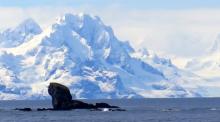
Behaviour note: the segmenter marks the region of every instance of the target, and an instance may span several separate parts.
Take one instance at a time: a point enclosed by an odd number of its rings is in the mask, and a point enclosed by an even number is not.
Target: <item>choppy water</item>
[[[145,99],[123,100],[88,100],[85,102],[92,102],[90,103],[99,102],[106,102],[112,105],[116,105],[122,107],[128,111],[116,112],[110,112],[112,111],[107,112],[97,111],[82,110],[62,111],[38,111],[34,110],[30,112],[25,112],[12,110],[12,109],[26,107],[35,108],[51,107],[50,101],[0,101],[0,121],[5,122],[3,121],[10,122],[24,122],[22,121],[29,122],[220,122],[220,98],[196,98],[192,99]]]

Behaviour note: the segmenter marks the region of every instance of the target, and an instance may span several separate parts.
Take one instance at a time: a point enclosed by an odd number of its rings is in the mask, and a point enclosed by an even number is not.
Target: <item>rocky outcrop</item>
[[[117,106],[110,106],[109,104],[105,103],[97,103],[94,105],[98,108],[120,108]]]
[[[91,104],[87,103],[77,100],[72,100],[72,97],[69,89],[65,86],[61,84],[57,83],[50,83],[49,87],[48,88],[48,92],[51,96],[52,98],[52,102],[53,108],[37,108],[37,111],[45,111],[52,110],[50,111],[57,110],[64,110],[81,109],[89,109],[92,111],[125,111],[125,110],[120,108],[117,106],[112,106],[106,103],[101,103]],[[26,111],[32,111],[32,109],[30,108],[17,108],[13,110]]]
[[[28,111],[26,112],[31,111],[33,110],[30,108],[17,108],[13,110],[24,111]]]
[[[59,110],[63,110],[71,108],[72,98],[71,94],[69,90],[66,86],[56,83],[50,83],[48,90],[48,92],[51,96],[52,98],[52,102],[53,108]]]
[[[86,103],[78,100],[72,100],[72,97],[69,89],[65,86],[61,84],[55,83],[50,83],[48,90],[48,92],[51,96],[52,97],[52,101],[53,109],[56,110],[63,110],[80,109],[92,109],[109,108],[115,108],[119,109],[120,108],[116,106],[112,106],[106,103],[96,103],[95,105]]]

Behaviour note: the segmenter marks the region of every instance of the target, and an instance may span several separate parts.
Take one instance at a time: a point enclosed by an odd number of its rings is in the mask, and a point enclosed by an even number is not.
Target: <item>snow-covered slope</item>
[[[218,36],[216,40],[214,42],[210,49],[209,49],[207,54],[201,57],[196,58],[189,61],[185,67],[185,69],[203,77],[210,82],[207,83],[207,89],[212,89],[212,96],[214,96],[218,97],[220,94],[220,58],[220,36]]]
[[[19,45],[26,41],[30,40],[33,36],[41,33],[42,31],[39,25],[32,19],[28,19],[26,20],[19,25],[13,29],[8,29],[1,33],[0,34],[0,47],[6,47],[6,48],[10,47],[14,47]]]
[[[209,96],[209,91],[206,91],[206,89],[205,85],[207,81],[200,77],[190,72],[185,71],[178,68],[174,65],[172,63],[170,59],[161,58],[153,52],[146,49],[141,49],[136,52],[132,54],[132,56],[138,58],[147,63],[151,65],[157,69],[162,73],[164,74],[165,78],[165,80],[152,84],[153,89],[151,91],[145,90],[144,95],[148,95],[152,94],[152,97],[156,96],[161,97],[165,96],[172,97],[196,97]]]
[[[220,37],[218,37],[214,42],[212,47],[210,49],[207,54],[201,57],[196,58],[188,62],[185,68],[189,70],[191,70],[202,76],[208,78],[206,79],[212,78],[210,79],[215,79],[219,81],[220,81]]]
[[[137,56],[139,53],[133,49],[128,42],[119,41],[115,36],[111,27],[104,25],[99,17],[82,14],[77,15],[67,14],[58,19],[54,24],[41,32],[38,25],[31,22],[27,21],[20,25],[27,25],[22,31],[15,34],[17,38],[12,41],[19,42],[9,46],[7,45],[1,49],[0,59],[1,73],[0,77],[1,89],[0,98],[5,99],[13,98],[16,99],[20,98],[33,99],[42,99],[48,97],[47,91],[47,87],[50,82],[59,82],[71,88],[71,93],[77,98],[121,98],[144,97],[193,97],[206,95],[202,88],[200,87],[198,77],[184,72],[172,65],[171,61],[160,58],[156,56],[151,57],[149,55],[145,61],[145,55]],[[190,85],[193,79],[195,85]],[[11,32],[18,32],[16,30],[11,30]],[[23,36],[23,30],[25,30],[25,36]],[[13,35],[13,33],[9,33],[5,35]],[[31,38],[28,37],[30,33]],[[21,39],[20,37],[25,37]]]

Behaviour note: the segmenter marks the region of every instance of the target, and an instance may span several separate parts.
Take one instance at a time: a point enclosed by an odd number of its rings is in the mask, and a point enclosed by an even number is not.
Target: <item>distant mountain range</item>
[[[114,34],[112,28],[104,24],[99,17],[83,14],[74,15],[72,14],[65,14],[49,27],[45,29],[41,29],[39,25],[34,20],[30,19],[26,20],[15,28],[6,30],[0,34],[0,99],[45,99],[49,98],[47,91],[47,87],[50,82],[57,82],[68,86],[71,90],[71,92],[75,98],[87,98],[91,99],[112,98],[130,98],[153,97],[200,97],[211,96],[204,85],[208,81],[186,70],[181,70],[174,65],[171,60],[160,57],[146,49],[134,49],[128,42],[120,41]],[[189,63],[188,68],[192,68],[190,63]]]
[[[187,62],[187,63],[185,67],[186,70],[189,71],[193,72],[198,75],[202,77],[208,81],[207,86],[206,84],[206,88],[209,92],[210,91],[211,96],[215,97],[219,97],[220,95],[220,34],[216,39],[213,44],[209,49],[205,55],[200,57],[195,58]]]

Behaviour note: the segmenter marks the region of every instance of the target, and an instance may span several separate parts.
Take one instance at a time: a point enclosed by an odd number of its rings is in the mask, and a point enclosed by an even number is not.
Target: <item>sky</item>
[[[218,0],[36,0],[0,0],[1,6],[6,7],[13,7],[11,6],[18,7],[24,7],[43,6],[79,6],[87,4],[92,5],[98,7],[105,7],[111,5],[119,5],[123,7],[124,8],[131,9],[180,9],[199,8],[218,8],[220,5],[220,1]]]
[[[36,20],[40,24],[42,28],[45,28],[54,22],[57,17],[67,13],[85,13],[99,16],[106,25],[110,25],[119,39],[124,41],[128,39],[134,48],[146,48],[162,55],[173,57],[192,58],[204,55],[214,42],[218,34],[220,34],[220,0],[0,0],[0,31],[10,27],[14,27],[25,19],[30,17]]]

